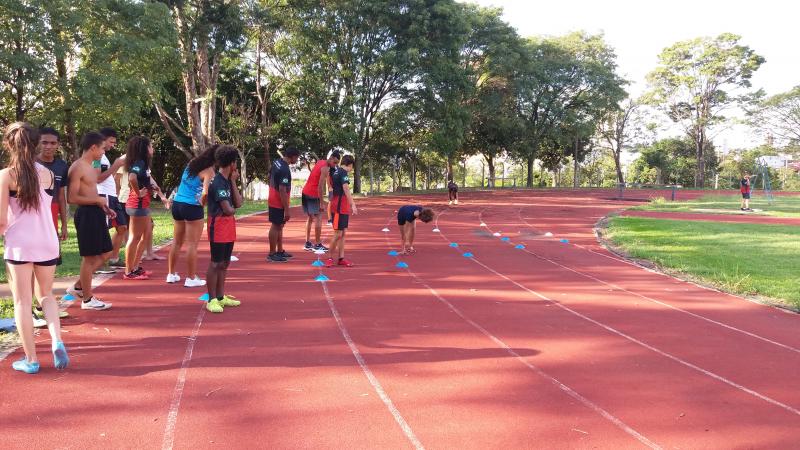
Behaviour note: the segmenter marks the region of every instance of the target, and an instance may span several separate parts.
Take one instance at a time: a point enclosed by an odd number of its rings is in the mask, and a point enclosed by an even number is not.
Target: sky
[[[800,40],[797,33],[797,21],[800,16],[800,1],[794,0],[727,1],[713,0],[638,0],[557,0],[553,1],[519,0],[469,0],[483,6],[503,7],[504,19],[523,36],[542,35],[560,35],[579,30],[595,33],[603,33],[607,42],[615,49],[618,57],[618,72],[632,83],[627,90],[636,97],[647,88],[644,76],[658,64],[658,54],[665,48],[679,41],[729,32],[742,36],[741,43],[749,46],[767,60],[752,78],[753,88],[763,88],[769,96],[786,91],[800,84]],[[754,145],[763,142],[763,137],[754,135],[741,125],[718,135],[715,144],[719,147],[734,148]]]

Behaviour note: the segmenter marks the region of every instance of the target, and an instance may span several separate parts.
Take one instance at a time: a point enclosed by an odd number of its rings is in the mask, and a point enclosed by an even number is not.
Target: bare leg
[[[338,232],[341,233],[341,237],[340,235],[338,250],[339,258],[340,259],[344,258],[345,254],[345,242],[346,230],[342,230]]]
[[[217,276],[217,285],[216,292],[217,298],[224,297],[225,289],[225,283],[227,276],[227,270],[230,262],[224,262],[218,263]]]
[[[276,253],[279,232],[278,230],[279,226],[273,223],[272,223],[270,227],[269,234],[269,254],[271,255]]]
[[[115,233],[112,240],[112,259],[119,260],[120,256],[120,251],[122,244],[126,242],[128,233],[128,226],[119,226],[115,228]]]
[[[315,227],[315,232],[316,244],[321,244],[322,222],[321,214],[317,214],[312,217],[314,217]]]
[[[83,301],[89,301],[93,295],[92,280],[94,272],[102,266],[107,258],[110,254],[110,252],[102,255],[98,255],[82,257],[78,284],[74,285],[76,289],[82,289],[84,297],[83,296]]]
[[[148,226],[149,217],[133,216],[130,219],[129,237],[126,249],[126,273],[130,273],[138,268],[144,246],[144,235]]]
[[[168,274],[172,274],[177,272],[177,264],[186,234],[187,222],[181,221],[175,221],[173,225],[173,242],[168,255]]]
[[[306,242],[310,242],[310,236],[313,218],[313,217],[314,216],[311,215],[307,216],[306,227]]]
[[[15,323],[23,345],[23,349],[28,362],[38,362],[35,345],[33,330],[33,319],[31,314],[33,293],[31,289],[31,282],[33,275],[33,263],[29,263],[19,265],[7,264],[7,272],[9,276],[12,292],[14,304]]]
[[[406,242],[405,229],[406,225],[404,224],[399,227],[400,234],[401,240],[401,252],[402,254],[406,254]]]
[[[283,234],[284,224],[281,224],[278,229],[277,233],[277,252],[280,253],[284,251],[283,244]]]
[[[334,231],[334,236],[331,242],[329,251],[332,259],[336,253],[341,241],[342,232],[337,230],[338,231]]]
[[[187,277],[197,278],[197,252],[198,244],[202,234],[204,225],[202,220],[196,220],[198,221],[187,222],[186,227],[186,241],[188,245],[187,254]]]
[[[214,299],[218,297],[217,287],[220,273],[219,266],[222,263],[217,263],[210,261],[206,275],[207,281],[207,288],[209,296],[209,301]]]
[[[416,221],[412,221],[408,226],[408,239],[407,237],[409,251],[414,252],[413,244],[414,242],[416,225]]]
[[[34,266],[35,279],[37,283],[36,290],[38,301],[42,308],[51,338],[52,345],[62,341],[60,328],[59,307],[57,302],[52,292],[52,287],[56,266]]]

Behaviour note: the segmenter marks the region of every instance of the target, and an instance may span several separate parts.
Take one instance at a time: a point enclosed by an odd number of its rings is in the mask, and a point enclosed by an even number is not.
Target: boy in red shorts
[[[336,170],[332,178],[332,185],[333,189],[331,201],[332,223],[334,231],[334,237],[330,246],[330,251],[331,257],[325,263],[325,267],[331,267],[335,264],[333,257],[338,254],[338,261],[336,264],[341,266],[352,267],[352,263],[344,258],[345,254],[345,236],[349,223],[349,216],[357,214],[357,208],[354,202],[349,186],[349,174],[354,165],[354,157],[351,155],[345,155],[341,160],[341,164]]]
[[[236,183],[239,177],[237,166],[238,153],[234,147],[222,145],[215,152],[216,162],[219,168],[209,187],[207,200],[208,216],[207,229],[211,253],[211,258],[207,273],[207,285],[209,300],[206,306],[207,310],[213,313],[222,313],[224,307],[239,306],[240,302],[224,294],[227,272],[236,238],[235,210],[242,206],[243,200]]]

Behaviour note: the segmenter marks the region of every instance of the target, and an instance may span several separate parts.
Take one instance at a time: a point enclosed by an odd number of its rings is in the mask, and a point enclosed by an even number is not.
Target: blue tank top
[[[175,198],[174,196],[174,201],[193,205],[200,205],[200,200],[202,193],[203,185],[202,180],[198,175],[190,176],[188,165],[184,170]]]

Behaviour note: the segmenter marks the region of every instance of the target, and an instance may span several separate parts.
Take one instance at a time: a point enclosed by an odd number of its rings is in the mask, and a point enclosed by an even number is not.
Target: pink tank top
[[[40,186],[40,198],[38,210],[28,210],[23,212],[16,197],[9,197],[8,223],[4,243],[5,248],[4,259],[23,262],[44,262],[59,258],[59,242],[53,223],[52,214],[50,210],[53,196],[48,193],[44,187]],[[37,163],[36,165],[45,168]]]

